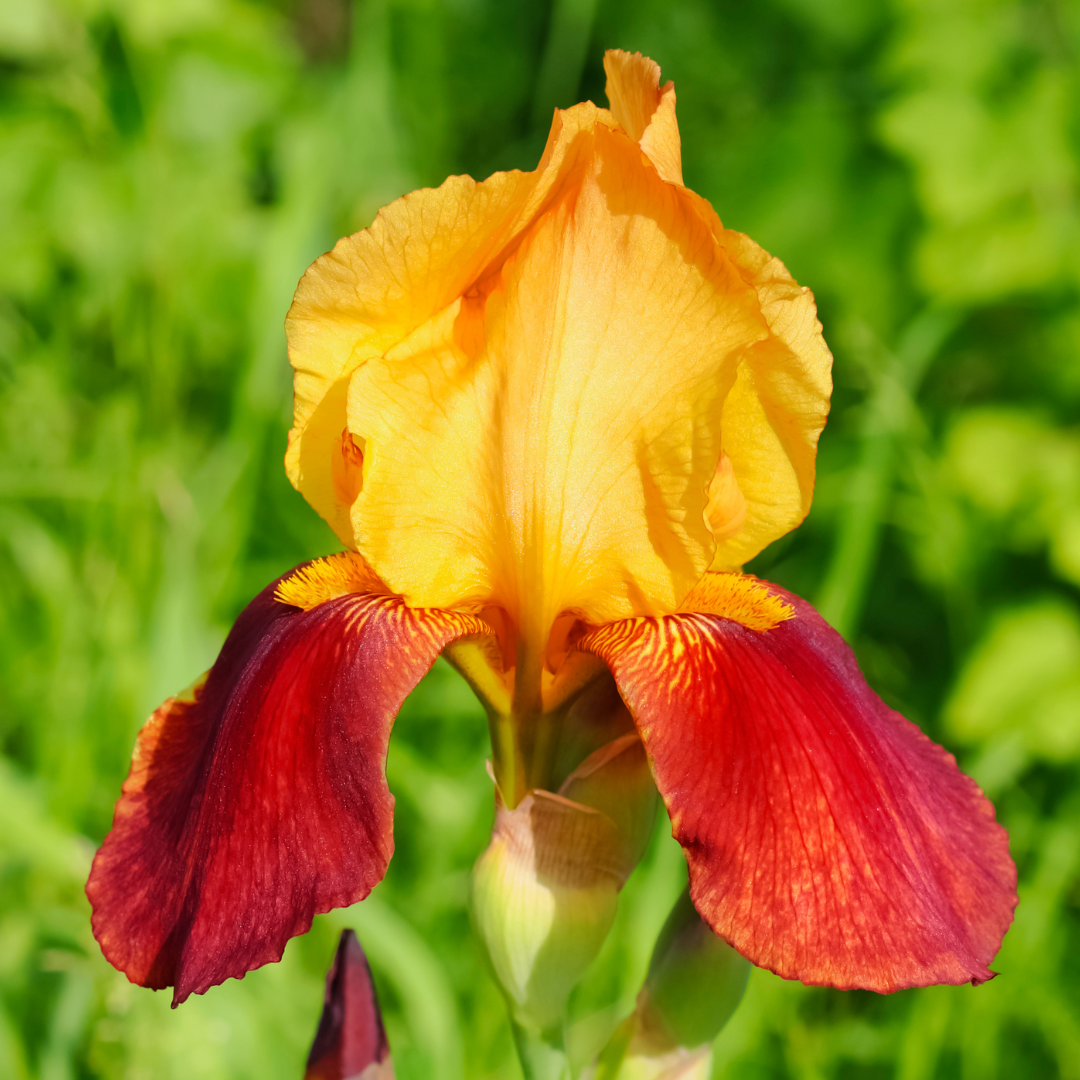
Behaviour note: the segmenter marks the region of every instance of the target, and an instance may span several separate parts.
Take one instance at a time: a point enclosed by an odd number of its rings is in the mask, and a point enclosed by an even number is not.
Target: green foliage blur
[[[0,1029],[0,1076],[13,1079],[299,1078],[321,1004],[322,980],[342,926],[355,925],[374,965],[401,1080],[518,1077],[501,998],[472,939],[466,907],[469,868],[486,841],[492,806],[484,718],[461,681],[441,661],[404,707],[387,768],[397,800],[397,851],[387,880],[359,907],[323,917],[274,964],[169,1011],[167,996],[131,987],[97,952],[82,889],[93,849],[105,834],[138,728],[150,710],[209,666],[235,614],[268,581],[304,559],[338,549],[330,532],[287,483],[281,463],[291,404],[282,322],[300,272],[340,235],[366,226],[385,201],[454,173],[536,165],[553,106],[603,97],[602,49],[615,46],[651,54],[676,84],[687,183],[710,199],[727,225],[750,233],[814,290],[836,363],[835,407],[821,446],[818,495],[809,522],[750,567],[810,598],[851,639],[877,691],[950,749],[995,799],[1021,873],[1021,904],[989,985],[873,995],[806,988],[755,970],[746,999],[716,1046],[716,1076],[905,1080],[1080,1077],[1080,5],[1064,0],[220,0],[6,0],[0,4]],[[578,1046],[596,1046],[632,1003],[656,936],[686,872],[664,824],[625,893],[615,931],[573,1002]]]

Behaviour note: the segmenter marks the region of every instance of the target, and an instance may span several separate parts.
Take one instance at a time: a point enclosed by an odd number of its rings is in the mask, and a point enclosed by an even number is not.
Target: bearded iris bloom
[[[369,229],[342,240],[304,274],[287,322],[296,411],[285,463],[292,482],[337,533],[347,551],[303,566],[267,587],[240,616],[211,671],[189,691],[161,705],[140,734],[129,777],[87,887],[103,953],[139,985],[174,988],[174,1003],[273,960],[319,913],[363,899],[383,876],[392,852],[392,805],[383,770],[391,726],[401,703],[441,652],[467,677],[490,715],[494,772],[503,811],[542,797],[558,805],[585,762],[616,744],[643,753],[689,864],[691,900],[707,924],[753,963],[806,983],[877,990],[984,980],[1015,908],[1015,869],[991,805],[953,759],[869,690],[848,647],[806,602],[739,569],[804,518],[811,503],[817,441],[828,411],[831,363],[811,294],[748,237],[724,228],[709,203],[683,186],[674,90],[648,58],[616,52],[607,55],[609,111],[587,103],[557,112],[539,168],[413,192],[384,209]]]

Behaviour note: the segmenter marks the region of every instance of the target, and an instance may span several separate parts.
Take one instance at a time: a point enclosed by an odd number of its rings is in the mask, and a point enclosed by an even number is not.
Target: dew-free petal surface
[[[995,822],[993,808],[972,780],[958,771],[953,757],[881,701],[867,686],[846,643],[803,601],[770,584],[768,590],[796,613],[762,631],[710,612],[630,620],[595,630],[580,643],[607,661],[636,722],[689,865],[692,901],[711,926],[750,960],[783,976],[810,983],[889,992],[912,986],[983,981],[1013,914],[1016,880],[1005,831]]]
[[[508,610],[523,635],[544,642],[553,618],[569,609],[594,622],[672,610],[709,565],[715,547],[704,517],[708,488],[720,456],[722,406],[741,358],[769,334],[756,295],[676,188],[640,162],[640,150],[622,133],[597,126],[579,184],[550,206],[495,277],[381,359],[370,361],[352,376],[348,426],[366,445],[365,486],[353,508],[358,547],[389,586],[425,607],[490,601]]]
[[[724,229],[718,237],[747,284],[754,288],[770,333],[743,356],[736,381],[723,406],[724,448],[746,504],[746,518],[737,532],[719,537],[711,568],[718,570],[740,568],[773,541],[799,525],[809,511],[814,489],[817,444],[828,414],[832,387],[832,355],[824,341],[812,293],[794,280],[780,260],[771,256],[744,234]]]
[[[596,124],[615,123],[607,112],[585,103],[557,114],[540,164],[532,173],[501,172],[480,183],[467,176],[451,176],[439,188],[415,190],[382,209],[371,227],[344,238],[309,267],[300,282],[286,321],[290,361],[294,369],[294,419],[285,466],[293,484],[328,522],[346,546],[355,546],[347,501],[332,481],[346,421],[346,398],[350,374],[373,357],[381,356],[499,267],[527,229],[580,169],[580,138]]]
[[[341,241],[304,275],[287,323],[297,402],[286,467],[293,482],[350,546],[411,603],[438,606],[500,604],[532,635],[565,609],[600,620],[673,611],[705,567],[736,567],[803,520],[812,498],[816,444],[827,414],[831,363],[810,292],[797,286],[782,265],[740,234],[725,230],[708,202],[682,186],[674,90],[649,58],[615,51],[606,57],[612,113],[587,103],[556,114],[543,158],[534,173],[498,173],[482,183],[456,176],[437,189],[414,192],[384,209],[371,228]],[[724,506],[739,511],[704,524],[708,489],[724,454],[730,466]]]
[[[621,50],[608,50],[603,58],[607,79],[605,90],[612,114],[631,138],[640,145],[663,179],[682,185],[681,143],[676,116],[676,97],[673,82],[660,86],[660,67],[656,62],[638,53],[631,54]]]
[[[87,890],[93,909],[93,929],[106,957],[134,982],[157,989],[174,985],[174,1003],[280,957],[289,938],[309,929],[313,915],[361,900],[382,877],[392,852],[392,799],[383,774],[387,742],[399,706],[449,640],[487,630],[478,619],[448,612],[415,610],[387,595],[343,595],[303,611],[275,600],[276,581],[253,600],[236,622],[215,665],[194,692],[165,702],[143,727],[110,833],[95,858]]]

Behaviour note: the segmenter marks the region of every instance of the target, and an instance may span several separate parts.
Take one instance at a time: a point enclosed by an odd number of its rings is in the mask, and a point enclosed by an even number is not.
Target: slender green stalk
[[[612,1034],[597,1058],[595,1080],[616,1080],[625,1059],[635,1028],[636,1012],[621,1023]]]
[[[515,1043],[525,1080],[571,1080],[572,1074],[569,1061],[561,1040],[549,1041],[537,1034],[526,1029],[511,1019],[511,1024]]]
[[[849,486],[831,562],[816,604],[823,617],[848,639],[858,630],[869,585],[877,560],[883,523],[894,486],[898,437],[909,427],[914,411],[913,400],[929,365],[958,324],[960,312],[931,305],[914,317],[903,331],[895,352],[887,356],[868,401],[860,442],[859,459]]]
[[[489,728],[491,735],[493,762],[496,782],[508,808],[513,809],[520,803],[527,793],[527,780],[517,726],[512,715],[500,714],[489,717]]]
[[[575,103],[597,8],[597,0],[556,0],[552,7],[546,44],[537,79],[533,100],[533,126],[540,131],[545,131],[550,124],[553,110],[557,107],[565,108]]]

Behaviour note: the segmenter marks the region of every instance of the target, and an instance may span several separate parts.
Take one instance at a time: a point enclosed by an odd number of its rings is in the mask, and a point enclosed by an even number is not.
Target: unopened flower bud
[[[621,837],[631,869],[640,861],[650,840],[655,821],[658,796],[644,749],[635,732],[616,739],[594,752],[568,777],[558,791],[562,796],[603,812],[614,821]]]
[[[644,850],[653,823],[656,795],[640,743],[634,735],[597,750],[565,783],[561,793],[533,790],[513,809],[506,808],[497,790],[497,812],[491,843],[475,865],[473,877],[473,915],[497,977],[507,995],[517,1023],[536,1032],[550,1031],[558,1024],[570,992],[599,951],[615,917],[618,893]]]
[[[371,973],[364,953],[354,932],[348,929],[343,931],[333,965],[327,975],[324,1007],[307,1065],[305,1080],[395,1080],[386,1035]]]
[[[711,1075],[711,1045],[741,1001],[752,965],[702,922],[686,891],[676,903],[656,943],[648,973],[634,1012],[618,1029],[600,1057],[591,1080],[704,1080]]]
[[[637,1007],[640,1040],[658,1048],[682,1047],[692,1049],[712,1042],[733,1014],[744,994],[751,964],[701,920],[686,890],[675,904],[659,936]]]

